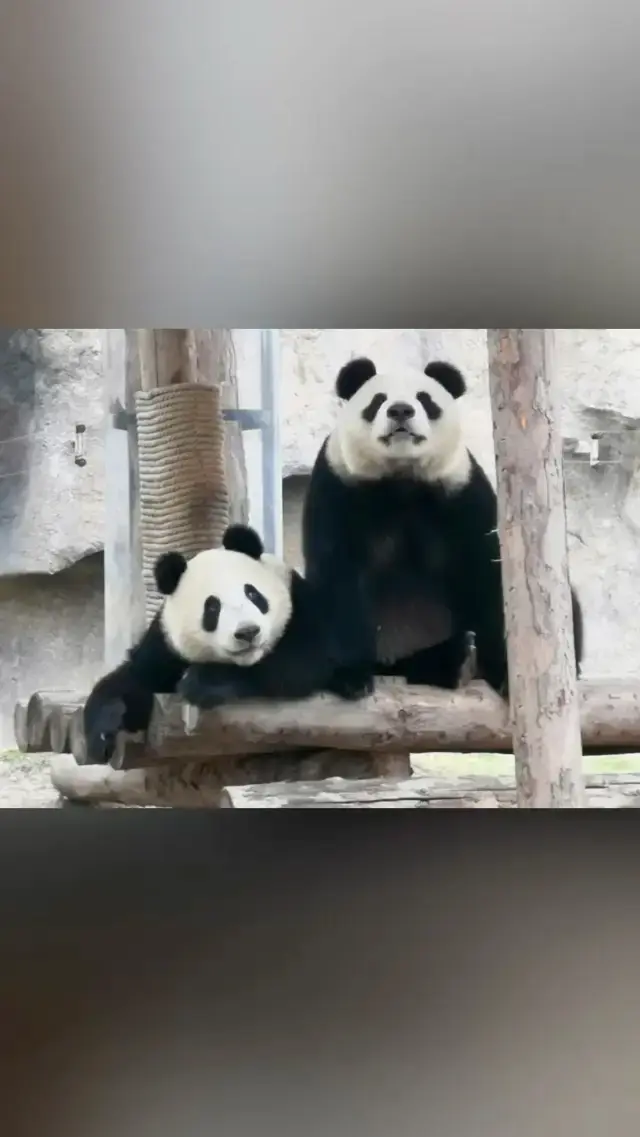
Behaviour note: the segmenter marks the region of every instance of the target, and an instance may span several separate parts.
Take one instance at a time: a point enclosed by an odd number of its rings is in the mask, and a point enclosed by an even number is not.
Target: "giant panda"
[[[475,639],[476,673],[494,689],[508,699],[507,663],[496,495],[490,481],[464,442],[458,401],[467,388],[463,376],[453,365],[434,361],[423,369],[399,368],[379,375],[372,360],[360,357],[347,363],[338,374],[335,391],[341,401],[335,426],[316,456],[303,509],[303,550],[306,579],[321,589],[326,617],[340,637],[339,680],[355,698],[372,690],[376,673],[403,676],[408,682],[451,689],[458,686],[468,654],[470,634]],[[574,636],[578,675],[584,649],[581,603],[572,588]]]
[[[300,699],[324,690],[341,695],[340,683],[332,684],[331,632],[321,618],[321,613],[304,578],[275,557],[265,554],[259,534],[245,525],[232,525],[226,530],[221,547],[200,552],[188,561],[180,552],[166,552],[155,562],[155,579],[163,600],[157,615],[122,664],[97,682],[85,705],[84,722],[89,762],[107,763],[114,754],[118,731],[133,733],[148,730],[155,695],[179,692],[185,700],[202,709],[241,699],[262,698]]]

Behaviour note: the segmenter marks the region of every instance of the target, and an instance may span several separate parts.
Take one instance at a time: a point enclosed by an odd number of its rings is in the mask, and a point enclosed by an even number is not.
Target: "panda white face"
[[[423,372],[415,368],[398,369],[391,373],[377,374],[372,361],[359,359],[350,362],[341,371],[336,385],[337,393],[343,400],[336,426],[328,442],[327,457],[336,472],[347,477],[373,479],[396,474],[453,485],[465,483],[469,475],[469,456],[463,441],[457,398],[465,391],[464,380],[456,369],[446,364],[432,364]]]
[[[157,583],[166,596],[160,618],[165,635],[176,651],[189,662],[224,662],[246,667],[254,665],[270,653],[284,632],[291,615],[290,570],[280,561],[271,557],[262,559],[262,545],[259,557],[228,547],[203,551],[187,562],[178,554],[167,554],[182,561],[182,569],[177,580],[163,581],[161,568],[156,570]],[[234,526],[231,531],[253,533],[244,527]]]

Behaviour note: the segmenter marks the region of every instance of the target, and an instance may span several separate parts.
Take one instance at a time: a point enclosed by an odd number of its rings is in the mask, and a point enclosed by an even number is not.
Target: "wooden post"
[[[542,329],[488,329],[490,386],[497,474],[498,509],[518,802],[521,807],[583,807],[582,753],[568,568],[561,435],[553,370],[551,333]]]
[[[137,329],[106,329],[104,338],[105,384],[107,403],[107,415],[105,445],[105,530],[104,553],[104,653],[105,669],[110,670],[121,662],[132,643],[143,632],[145,623],[139,512],[137,435],[136,431],[134,397],[141,380],[139,338]]]
[[[190,377],[192,381],[220,388],[223,410],[237,410],[239,406],[235,353],[232,332],[228,329],[189,329],[186,338]],[[231,523],[247,523],[249,519],[249,505],[247,475],[242,430],[238,422],[226,421],[225,426],[225,464]]]

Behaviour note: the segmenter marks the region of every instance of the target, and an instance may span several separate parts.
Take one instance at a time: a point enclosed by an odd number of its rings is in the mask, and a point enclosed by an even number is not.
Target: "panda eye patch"
[[[205,632],[212,633],[217,630],[221,608],[220,600],[216,597],[212,595],[206,598],[203,608],[202,619],[202,627]]]
[[[387,399],[386,394],[378,393],[373,398],[366,408],[362,412],[362,418],[368,423],[372,423],[381,407]]]
[[[424,409],[430,421],[437,421],[442,415],[442,408],[425,392],[419,392],[417,398]]]
[[[244,590],[246,596],[257,608],[262,614],[266,614],[269,609],[269,605],[268,601],[262,593],[251,584],[246,584]]]

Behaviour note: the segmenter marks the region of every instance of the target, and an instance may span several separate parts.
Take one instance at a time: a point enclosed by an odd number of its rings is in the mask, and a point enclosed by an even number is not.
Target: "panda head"
[[[350,360],[340,371],[336,383],[336,393],[342,401],[335,429],[329,439],[327,456],[335,471],[345,477],[371,479],[397,474],[450,485],[463,484],[468,479],[469,457],[463,438],[457,400],[465,393],[466,385],[461,373],[451,364],[433,361],[423,370],[409,367],[378,374],[374,363],[366,357]]]
[[[281,561],[264,553],[262,541],[255,531],[244,525],[233,525],[226,530],[221,547],[201,552],[188,560],[179,552],[164,553],[155,564],[156,584],[164,599],[160,617],[163,633],[175,651],[189,662],[221,662],[244,666],[254,665],[270,653],[286,629],[292,610],[291,587],[291,570]]]

